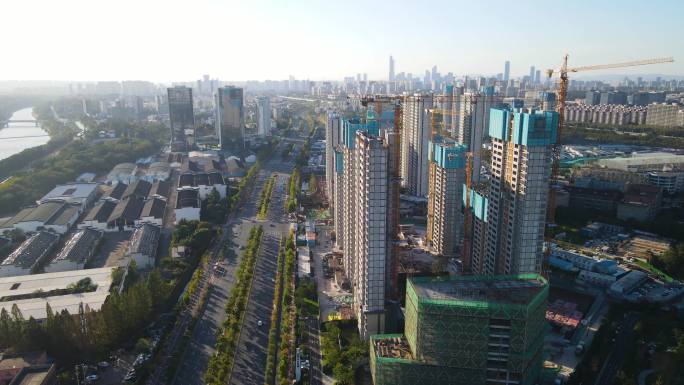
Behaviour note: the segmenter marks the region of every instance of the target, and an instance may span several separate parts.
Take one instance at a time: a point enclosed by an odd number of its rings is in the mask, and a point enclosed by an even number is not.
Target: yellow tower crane
[[[563,59],[561,67],[557,69],[550,69],[546,71],[547,77],[551,79],[555,75],[559,76],[560,81],[559,83],[557,103],[557,110],[559,114],[559,122],[555,144],[553,149],[552,170],[551,180],[555,180],[558,176],[560,162],[562,133],[564,125],[564,121],[565,105],[569,81],[568,74],[572,73],[588,71],[629,67],[672,62],[675,60],[671,57],[608,64],[594,65],[568,68],[568,55],[566,54]],[[549,198],[547,216],[548,223],[553,223],[555,220],[555,205],[556,197],[555,190],[552,188],[549,193]]]

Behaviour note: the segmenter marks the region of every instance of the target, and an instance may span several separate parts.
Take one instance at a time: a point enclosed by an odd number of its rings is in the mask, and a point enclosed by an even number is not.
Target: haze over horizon
[[[85,81],[137,79],[164,82],[194,80],[204,74],[233,81],[297,78],[336,80],[366,72],[370,80],[386,80],[389,54],[395,56],[397,72],[410,72],[419,77],[435,64],[441,73],[494,75],[503,71],[504,60],[511,60],[511,77],[526,74],[532,64],[540,69],[557,68],[563,55],[569,52],[571,66],[619,62],[668,56],[674,56],[676,63],[653,65],[648,72],[666,75],[684,75],[684,46],[677,41],[684,31],[678,19],[684,9],[684,3],[670,0],[593,2],[586,0],[560,4],[530,0],[514,3],[499,0],[486,3],[436,1],[418,8],[414,2],[368,3],[355,0],[339,3],[299,2],[297,7],[271,0],[221,2],[212,0],[184,1],[140,1],[126,0],[107,4],[78,0],[59,2],[44,0],[27,0],[19,2],[3,2],[0,9],[5,17],[0,27],[1,34],[12,38],[4,41],[5,58],[0,67],[0,80],[30,80]],[[626,75],[644,73],[643,67],[618,71]]]

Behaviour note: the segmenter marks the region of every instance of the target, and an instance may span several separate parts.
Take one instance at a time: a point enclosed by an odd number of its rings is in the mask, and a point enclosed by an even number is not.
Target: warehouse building
[[[141,268],[150,268],[154,266],[156,255],[157,247],[161,230],[160,227],[149,224],[145,224],[135,229],[131,238],[128,251],[129,256],[135,261],[137,266]]]
[[[28,238],[0,264],[0,277],[8,277],[32,274],[36,273],[42,264],[55,247],[59,240],[59,236],[55,234],[41,231]]]
[[[69,238],[60,252],[45,268],[45,273],[55,272],[70,271],[84,269],[91,260],[102,237],[102,232],[92,229],[82,229],[73,234],[71,238]]]

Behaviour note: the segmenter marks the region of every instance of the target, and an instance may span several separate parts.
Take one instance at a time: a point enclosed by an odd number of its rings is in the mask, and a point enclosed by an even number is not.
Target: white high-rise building
[[[259,136],[265,136],[270,134],[271,128],[271,111],[270,98],[265,96],[256,98],[257,110],[257,132]]]
[[[383,332],[385,323],[385,304],[390,266],[389,255],[391,223],[389,209],[391,205],[390,199],[392,192],[390,174],[392,168],[390,146],[394,137],[387,134],[381,137],[378,122],[371,113],[365,123],[357,119],[343,121],[339,150],[335,154],[336,213],[335,224],[337,245],[342,247],[345,273],[351,284],[353,295],[352,307],[357,316],[360,335],[366,340],[371,335]]]
[[[489,125],[489,135],[492,141],[491,174],[489,186],[468,191],[473,222],[471,257],[464,267],[473,273],[483,275],[504,274],[540,273],[542,269],[544,232],[551,170],[552,148],[558,127],[558,113],[553,111],[526,111],[502,109],[492,109]]]
[[[505,61],[505,66],[503,76],[503,81],[507,83],[510,78],[510,61]]]
[[[329,112],[327,116],[326,131],[326,180],[327,194],[331,209],[331,215],[335,218],[334,194],[335,194],[334,182],[335,158],[335,151],[340,142],[342,118],[337,112]]]
[[[433,105],[433,99],[432,95],[414,95],[406,98],[404,105],[403,120],[401,140],[401,165],[400,170],[402,181],[402,186],[407,190],[409,194],[416,196],[426,196],[428,192],[428,143],[431,136],[431,116],[429,110]]]
[[[501,96],[495,93],[493,86],[484,87],[478,92],[466,92],[459,102],[460,111],[459,116],[459,120],[455,137],[458,142],[465,145],[472,154],[472,179],[474,183],[480,182],[482,149],[483,142],[487,135],[487,128],[489,124],[489,112],[491,108],[499,106],[503,100]]]

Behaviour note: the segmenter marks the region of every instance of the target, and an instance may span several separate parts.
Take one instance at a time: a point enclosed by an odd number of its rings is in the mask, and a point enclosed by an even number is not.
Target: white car
[[[84,379],[88,382],[94,382],[98,380],[99,380],[99,376],[95,374],[93,374],[88,376]]]
[[[260,320],[258,320],[257,323],[258,326],[262,326],[263,324],[264,323]]]

